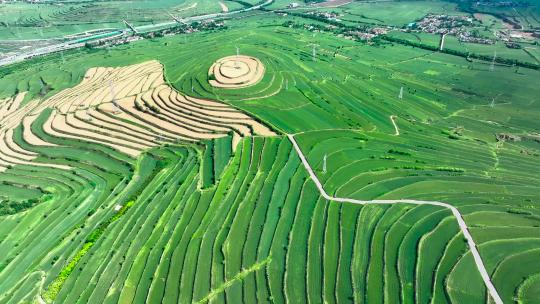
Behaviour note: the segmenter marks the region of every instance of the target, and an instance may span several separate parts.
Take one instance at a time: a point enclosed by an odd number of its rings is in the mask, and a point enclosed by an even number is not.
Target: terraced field
[[[100,29],[124,28],[123,20],[127,20],[131,23],[137,25],[145,25],[162,22],[173,21],[169,14],[177,16],[190,16],[221,12],[222,8],[217,1],[198,0],[194,1],[161,0],[147,1],[134,0],[129,2],[116,0],[96,1],[81,0],[75,1],[55,0],[53,1],[41,1],[41,3],[27,3],[23,1],[18,1],[14,3],[0,3],[0,40],[29,39],[40,39],[59,38]],[[226,1],[230,10],[245,7],[239,3]]]
[[[504,303],[534,303],[540,294],[538,252],[540,214],[536,202],[540,199],[537,88],[538,71],[497,65],[491,72],[487,63],[394,44],[370,45],[282,25],[295,17],[256,16],[231,22],[229,30],[147,40],[107,50],[81,50],[22,63],[0,71],[0,282],[0,303],[383,303],[492,303],[471,251],[451,209],[433,205],[395,204],[352,204],[324,199],[286,134],[293,135],[329,196],[362,200],[392,200],[409,199],[444,202],[458,209],[477,246],[484,266]],[[256,58],[264,69],[242,69],[241,65],[225,67],[223,78],[241,77],[255,71],[264,72],[252,83],[237,81],[233,87],[212,86],[212,64],[234,54],[237,45],[245,58]],[[315,57],[310,43],[318,43]]]
[[[199,301],[272,302],[339,301],[373,301],[438,297],[445,299],[446,288],[441,279],[434,286],[430,280],[416,281],[425,273],[432,273],[438,268],[449,270],[466,249],[454,219],[448,211],[437,207],[387,206],[359,206],[328,202],[319,196],[288,141],[282,137],[244,139],[217,184],[205,190],[198,189],[199,161],[196,147],[172,147],[153,150],[138,160],[131,180],[112,190],[115,198],[93,214],[82,214],[83,222],[42,259],[43,271],[28,274],[20,283],[27,290],[7,289],[2,301],[15,302],[40,293],[48,300],[59,302],[116,302],[163,301],[169,303]],[[79,254],[88,244],[92,244],[65,279],[67,262],[78,257],[68,254],[56,256],[60,249],[70,248]],[[97,220],[113,216],[119,212],[126,213],[106,226],[106,233],[92,243],[89,239],[105,226]],[[24,268],[23,257],[31,252],[15,252],[18,268]],[[4,272],[3,282],[14,282],[17,271]],[[138,198],[125,210],[115,211],[114,206],[130,201],[134,197]],[[430,256],[434,245],[441,249],[441,256]],[[60,273],[53,282],[45,273]],[[149,186],[141,191],[140,184],[146,181]],[[47,223],[47,227],[54,228],[54,223]],[[41,226],[50,220],[44,219]]]

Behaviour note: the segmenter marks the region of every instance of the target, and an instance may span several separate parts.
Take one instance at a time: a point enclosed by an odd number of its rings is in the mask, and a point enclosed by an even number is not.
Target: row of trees
[[[440,50],[438,46],[424,44],[419,42],[384,35],[380,38],[387,41],[420,48],[423,49],[433,51],[438,51],[447,54],[463,57],[469,59],[475,59],[487,61],[492,61],[493,57],[489,55],[479,54],[468,52],[452,49],[446,49]],[[540,65],[529,62],[521,61],[516,59],[512,59],[500,57],[496,57],[495,62],[502,64],[513,66],[518,66],[537,70],[540,69]]]
[[[451,55],[459,56],[468,59],[476,59],[486,61],[492,61],[493,57],[489,55],[479,54],[452,49],[447,49],[439,50],[438,46],[424,44],[419,42],[393,37],[385,35],[381,35],[379,39],[373,39],[373,43],[377,44],[381,40],[415,47],[436,52],[440,52]],[[336,33],[342,33],[358,31],[368,31],[369,29],[368,25],[362,26],[349,26],[337,21],[328,19],[322,16],[302,13],[297,13],[282,11],[282,13],[286,13],[289,15],[318,21],[335,27],[339,29]],[[540,69],[540,65],[534,63],[522,61],[516,59],[512,59],[500,57],[496,57],[495,62],[506,65],[523,67],[537,70]],[[324,27],[311,24],[316,29],[324,30]]]
[[[341,32],[352,31],[366,31],[369,29],[368,25],[362,25],[350,26],[346,25],[341,22],[331,19],[329,19],[323,16],[319,15],[312,14],[298,13],[287,11],[274,11],[277,13],[282,13],[287,14],[291,16],[301,17],[301,18],[314,20],[320,22],[337,27],[337,28],[341,29]],[[315,24],[311,24],[312,26],[316,26]]]
[[[0,204],[0,216],[16,214],[32,207],[40,203],[40,200],[37,198],[33,198],[31,199],[20,201],[1,201]]]

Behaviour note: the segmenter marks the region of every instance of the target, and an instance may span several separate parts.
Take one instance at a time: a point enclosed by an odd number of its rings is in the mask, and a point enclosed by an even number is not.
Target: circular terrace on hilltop
[[[242,55],[223,57],[216,61],[209,70],[209,82],[213,87],[222,88],[242,88],[251,86],[257,83],[263,78],[265,69],[263,64],[256,58]]]

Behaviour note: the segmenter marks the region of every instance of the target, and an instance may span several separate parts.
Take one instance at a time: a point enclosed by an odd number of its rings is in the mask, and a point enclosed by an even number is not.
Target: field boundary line
[[[244,268],[241,272],[237,273],[234,277],[212,290],[206,296],[201,299],[197,301],[192,302],[196,304],[201,304],[210,302],[214,297],[223,292],[229,287],[235,283],[242,280],[250,274],[257,271],[261,269],[269,263],[271,262],[272,257],[270,255],[263,260],[254,264],[247,268]]]
[[[496,304],[504,304],[498,293],[485,267],[475,243],[461,214],[456,207],[446,203],[435,201],[425,201],[408,199],[392,200],[361,200],[346,198],[335,197],[328,195],[324,189],[322,184],[315,174],[305,156],[293,136],[295,135],[287,134],[287,136],[293,145],[305,168],[308,172],[312,180],[316,185],[321,195],[326,199],[332,201],[344,203],[344,202],[362,205],[375,204],[400,204],[433,205],[443,207],[451,210],[458,223],[460,229],[467,241],[468,246],[472,255],[473,255],[474,261],[490,295]]]

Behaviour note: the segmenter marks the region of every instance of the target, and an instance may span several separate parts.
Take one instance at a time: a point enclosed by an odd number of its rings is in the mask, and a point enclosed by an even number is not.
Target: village
[[[465,42],[483,44],[495,44],[494,40],[482,37],[479,36],[478,32],[470,29],[474,25],[475,19],[469,16],[457,15],[459,16],[429,14],[420,20],[409,24],[406,29],[415,32],[422,32],[426,33],[456,36],[460,42]]]

